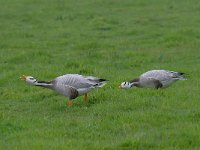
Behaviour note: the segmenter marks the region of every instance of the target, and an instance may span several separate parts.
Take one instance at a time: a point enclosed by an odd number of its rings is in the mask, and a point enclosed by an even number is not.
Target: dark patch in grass
[[[66,62],[65,65],[66,68],[79,68],[83,66],[79,63],[70,61],[71,62]]]
[[[108,31],[112,29],[111,27],[101,27],[97,29],[103,31]]]
[[[92,74],[93,74],[93,70],[91,69],[81,69],[77,72],[80,74],[86,74],[84,75],[89,74],[87,75]]]
[[[64,16],[60,15],[58,16],[56,16],[55,20],[60,21],[64,20],[66,18]]]
[[[25,129],[24,128],[24,127],[10,123],[0,123],[0,134],[1,132],[0,137],[2,137],[6,135],[13,134],[13,132],[19,132]]]
[[[191,121],[195,122],[199,122],[200,120],[200,113],[196,112],[191,113],[189,115],[189,119],[190,117]]]
[[[119,147],[123,149],[132,149],[130,148],[138,149],[139,143],[138,142],[130,141],[126,141],[122,143],[122,145],[121,143]]]

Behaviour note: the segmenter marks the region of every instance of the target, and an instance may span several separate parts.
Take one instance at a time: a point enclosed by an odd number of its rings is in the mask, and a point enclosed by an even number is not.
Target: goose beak
[[[117,88],[122,89],[122,87],[120,86]]]
[[[27,76],[23,75],[20,77],[20,79],[25,81]]]

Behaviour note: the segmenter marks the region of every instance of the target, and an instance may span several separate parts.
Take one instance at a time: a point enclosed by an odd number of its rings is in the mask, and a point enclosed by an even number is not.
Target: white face
[[[34,77],[30,76],[26,76],[26,82],[30,83],[28,84],[33,84],[37,81]]]
[[[131,83],[129,82],[122,82],[120,86],[120,88],[125,89],[131,88]]]

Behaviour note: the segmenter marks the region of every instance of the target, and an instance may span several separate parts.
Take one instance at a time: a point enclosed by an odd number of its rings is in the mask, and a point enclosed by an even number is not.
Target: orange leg
[[[73,105],[73,101],[71,100],[69,100],[68,103],[68,107],[71,107]]]
[[[88,102],[88,99],[87,92],[84,96],[84,101],[87,102]]]

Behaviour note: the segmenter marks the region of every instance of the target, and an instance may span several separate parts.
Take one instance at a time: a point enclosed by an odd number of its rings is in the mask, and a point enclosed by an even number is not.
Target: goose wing
[[[60,84],[58,85],[62,84],[63,85],[70,86],[76,89],[85,88],[90,88],[95,85],[95,83],[87,79],[83,76],[78,74],[67,74],[56,78],[55,80],[57,85]]]
[[[170,80],[172,79],[172,75],[170,71],[164,70],[152,70],[147,72],[146,72],[141,75],[140,77],[141,79],[144,78],[148,78],[157,80],[161,81],[165,81]]]
[[[56,91],[61,94],[66,96],[70,98],[68,99],[74,99],[79,96],[78,90],[77,89],[73,87],[68,85],[62,84],[57,83],[55,86],[55,91]]]

